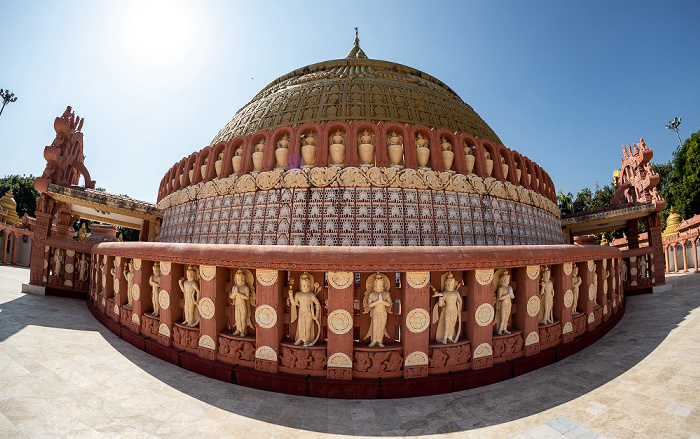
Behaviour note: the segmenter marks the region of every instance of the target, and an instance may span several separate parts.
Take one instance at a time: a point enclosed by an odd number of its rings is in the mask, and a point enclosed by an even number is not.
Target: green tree
[[[565,194],[560,190],[557,195],[557,200],[559,209],[562,215],[569,214],[573,213],[574,211],[573,196],[571,192]]]
[[[118,226],[119,234],[122,238],[123,241],[138,241],[139,239],[140,231],[135,229]],[[125,194],[120,194],[121,197],[132,198]]]
[[[12,175],[6,176],[0,179],[0,198],[12,187],[14,198],[17,204],[17,213],[20,218],[26,213],[30,216],[35,216],[36,202],[40,194],[34,187],[34,176],[30,174],[29,176],[23,175]]]
[[[667,210],[672,206],[685,219],[689,218],[696,214],[700,213],[700,130],[690,136],[683,144],[677,148],[673,155],[672,164],[672,169],[666,183],[666,193]]]

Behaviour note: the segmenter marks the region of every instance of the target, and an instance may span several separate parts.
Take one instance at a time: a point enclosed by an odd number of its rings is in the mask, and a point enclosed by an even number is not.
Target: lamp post
[[[7,90],[0,89],[0,97],[2,97],[3,103],[1,108],[0,109],[0,114],[1,116],[3,110],[4,110],[5,105],[11,102],[15,102],[17,99],[14,94]]]
[[[666,129],[670,129],[674,131],[677,135],[679,142],[679,144],[682,148],[682,143],[679,134],[678,127],[681,123],[681,118],[675,117],[674,120],[668,122],[670,123],[666,125]]]

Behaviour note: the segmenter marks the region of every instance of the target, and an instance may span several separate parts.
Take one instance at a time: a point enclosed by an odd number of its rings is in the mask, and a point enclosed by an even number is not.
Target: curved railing
[[[624,296],[621,285],[620,252],[617,248],[589,246],[421,247],[406,249],[386,247],[327,247],[303,248],[267,246],[142,243],[103,243],[93,246],[90,292],[91,307],[102,322],[120,336],[153,354],[202,373],[249,386],[317,396],[368,397],[379,387],[395,386],[395,397],[442,392],[493,382],[474,380],[477,372],[508,378],[507,369],[518,364],[546,364],[560,348],[573,353],[604,328],[615,324],[621,315]],[[384,289],[387,312],[374,315],[372,294]],[[234,291],[255,292],[255,303],[237,300]],[[433,384],[421,389],[410,384],[413,377]],[[304,286],[309,278],[318,288]],[[450,289],[452,277],[459,287]],[[515,295],[507,299],[508,286]],[[437,383],[451,382],[447,389]],[[245,325],[244,335],[235,333]],[[241,323],[250,317],[250,326]]]

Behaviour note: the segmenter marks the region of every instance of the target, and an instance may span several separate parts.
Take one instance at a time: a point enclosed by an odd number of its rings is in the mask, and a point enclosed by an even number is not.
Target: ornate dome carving
[[[445,128],[454,132],[467,133],[500,144],[500,139],[478,114],[451,89],[439,80],[421,71],[400,64],[366,58],[356,37],[354,46],[345,59],[327,61],[310,65],[293,71],[273,81],[259,92],[249,103],[239,110],[231,120],[213,139],[212,145],[238,136],[278,127],[312,122],[319,123],[339,120],[347,122],[372,121],[376,123],[399,122],[403,124],[420,125],[438,129]]]

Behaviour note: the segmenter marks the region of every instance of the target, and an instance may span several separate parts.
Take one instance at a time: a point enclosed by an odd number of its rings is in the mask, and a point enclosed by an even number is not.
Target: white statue
[[[541,308],[539,318],[539,324],[549,324],[554,323],[553,314],[554,291],[553,284],[551,280],[551,272],[548,266],[543,269],[543,277],[541,283],[540,290]]]
[[[152,315],[158,317],[160,309],[159,300],[160,282],[161,284],[160,267],[159,262],[154,262],[152,270],[153,272],[149,279],[149,283],[152,288],[151,300],[152,299],[153,310]]]
[[[367,279],[366,290],[363,301],[364,314],[370,313],[371,323],[368,331],[364,339],[370,338],[369,348],[375,346],[384,347],[383,341],[384,337],[389,337],[386,328],[388,313],[392,313],[392,301],[389,290],[390,286],[390,281],[386,275],[379,273],[374,273]]]
[[[573,315],[581,314],[577,310],[579,293],[580,287],[582,283],[582,280],[580,276],[578,276],[578,268],[575,264],[573,267],[572,283],[573,281],[573,294],[574,298],[573,303]]]
[[[54,270],[53,275],[59,277],[61,276],[62,272],[62,267],[64,260],[64,258],[63,253],[61,249],[55,249],[53,259],[54,266]]]
[[[135,272],[133,260],[130,260],[127,265],[128,269],[126,269],[124,275],[127,281],[127,306],[133,306],[133,291]]]
[[[461,321],[462,297],[459,291],[461,283],[456,280],[451,272],[443,275],[441,281],[441,292],[436,291],[433,297],[439,297],[438,301],[433,307],[432,324],[437,323],[436,341],[445,344],[449,341],[455,343],[459,338],[461,330]],[[438,314],[440,308],[443,308],[442,313]]]
[[[117,271],[118,266],[114,267],[110,270],[113,277],[113,285],[114,295],[116,296],[119,292],[119,278],[118,269]]]
[[[314,282],[313,276],[305,271],[300,278],[300,290],[295,295],[292,291],[292,287],[293,283],[290,284],[289,298],[291,310],[291,321],[292,323],[298,320],[294,345],[312,346],[316,343],[321,333],[321,304],[316,295],[320,290],[320,286],[318,282]],[[313,330],[316,324],[318,331]]]
[[[495,310],[494,327],[498,335],[510,334],[511,333],[507,330],[512,308],[512,300],[514,297],[513,289],[510,285],[511,275],[504,269],[500,269],[495,272],[493,286],[494,284],[494,296]]]
[[[186,273],[187,281],[184,277],[179,280],[179,284],[181,289],[184,294],[184,323],[188,326],[193,327],[198,325],[199,321],[199,314],[197,306],[200,290],[198,279],[197,267],[193,266],[189,266]]]
[[[83,253],[80,258],[78,264],[79,277],[77,278],[81,281],[87,281],[88,279],[89,267],[89,262],[86,256],[87,255]]]
[[[251,321],[251,307],[256,307],[256,298],[254,286],[254,277],[250,270],[244,269],[239,269],[234,276],[234,285],[229,296],[232,302],[234,308],[235,324],[236,330],[233,335],[247,336],[247,327],[254,328]]]

